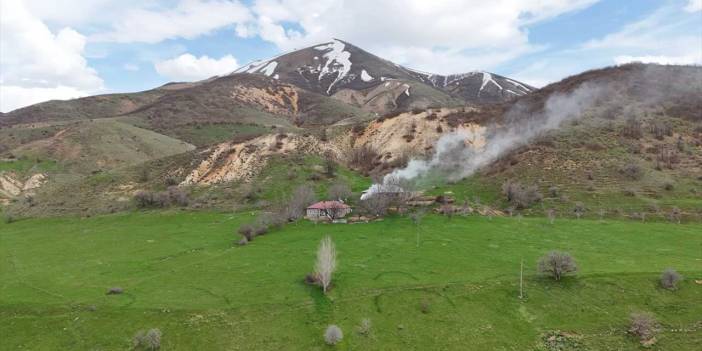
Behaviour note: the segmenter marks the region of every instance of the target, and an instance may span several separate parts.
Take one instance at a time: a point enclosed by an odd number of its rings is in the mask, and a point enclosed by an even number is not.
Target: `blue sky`
[[[380,56],[412,68],[439,73],[457,73],[474,70],[487,70],[540,86],[589,69],[634,61],[679,64],[702,64],[702,0],[636,1],[606,0],[543,0],[536,2],[512,0],[481,1],[461,0],[350,1],[336,0],[255,0],[247,1],[225,0],[57,0],[50,2],[38,0],[2,0],[0,55],[0,110],[4,112],[48,99],[62,99],[101,93],[136,91],[150,89],[170,81],[198,80],[217,74],[225,74],[250,61],[326,41],[332,37],[343,39]]]

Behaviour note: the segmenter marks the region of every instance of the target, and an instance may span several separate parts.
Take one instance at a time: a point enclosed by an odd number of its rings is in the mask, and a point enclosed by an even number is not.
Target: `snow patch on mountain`
[[[504,88],[500,85],[493,79],[491,74],[486,72],[482,72],[483,76],[482,83],[481,87],[480,87],[478,95],[479,95],[488,84],[491,83],[495,84],[501,91]]]
[[[364,82],[368,82],[374,80],[374,78],[369,74],[368,73],[364,68],[361,73],[361,78]]]
[[[327,93],[329,94],[334,85],[347,76],[351,69],[350,52],[344,50],[345,48],[345,44],[337,39],[327,44],[314,47],[316,50],[327,51],[323,56],[326,60],[326,61],[319,75],[318,79],[320,80],[324,77],[331,74],[336,74],[336,79],[327,87]]]
[[[275,61],[271,61],[273,62],[269,62],[262,70],[262,73],[266,75],[266,76],[270,76],[274,73],[276,66],[277,68],[277,62]]]

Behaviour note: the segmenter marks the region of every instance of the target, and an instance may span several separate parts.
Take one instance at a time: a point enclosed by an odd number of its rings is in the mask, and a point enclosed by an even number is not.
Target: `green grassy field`
[[[518,219],[474,217],[426,217],[416,232],[408,218],[391,218],[368,224],[331,225],[300,222],[272,232],[243,247],[232,246],[236,225],[252,219],[252,213],[229,214],[206,212],[155,212],[110,215],[85,219],[65,218],[24,220],[0,226],[0,350],[129,350],[131,337],[140,329],[159,328],[163,331],[162,350],[325,350],[322,334],[327,324],[338,324],[346,335],[336,350],[546,350],[544,335],[553,331],[566,331],[574,335],[561,350],[638,350],[638,340],[626,334],[627,317],[631,311],[651,311],[664,326],[654,350],[697,350],[702,340],[702,286],[693,281],[702,278],[702,226],[695,224],[638,223],[613,221],[559,220],[552,226],[540,218]],[[314,287],[304,285],[301,278],[312,269],[317,243],[324,234],[331,234],[337,246],[339,265],[333,290],[325,297]],[[535,274],[535,262],[540,255],[552,249],[568,250],[577,260],[580,267],[579,275],[557,284]],[[676,267],[686,278],[677,292],[657,288],[657,277],[665,267]],[[517,299],[520,259],[525,261],[526,299]],[[360,336],[355,330],[362,318],[370,318],[373,326],[370,336]],[[116,286],[126,289],[123,295],[105,296],[106,289]],[[422,239],[416,247],[417,231]]]

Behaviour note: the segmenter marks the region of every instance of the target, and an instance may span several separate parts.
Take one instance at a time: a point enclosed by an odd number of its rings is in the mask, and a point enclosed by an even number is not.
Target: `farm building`
[[[352,212],[351,207],[340,201],[320,201],[306,208],[306,217],[311,220],[333,220],[341,218]]]

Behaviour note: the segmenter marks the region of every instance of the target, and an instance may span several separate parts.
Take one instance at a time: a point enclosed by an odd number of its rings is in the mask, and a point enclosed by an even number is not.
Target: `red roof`
[[[321,201],[307,207],[309,209],[322,209],[341,208],[349,208],[351,207],[339,201]]]

